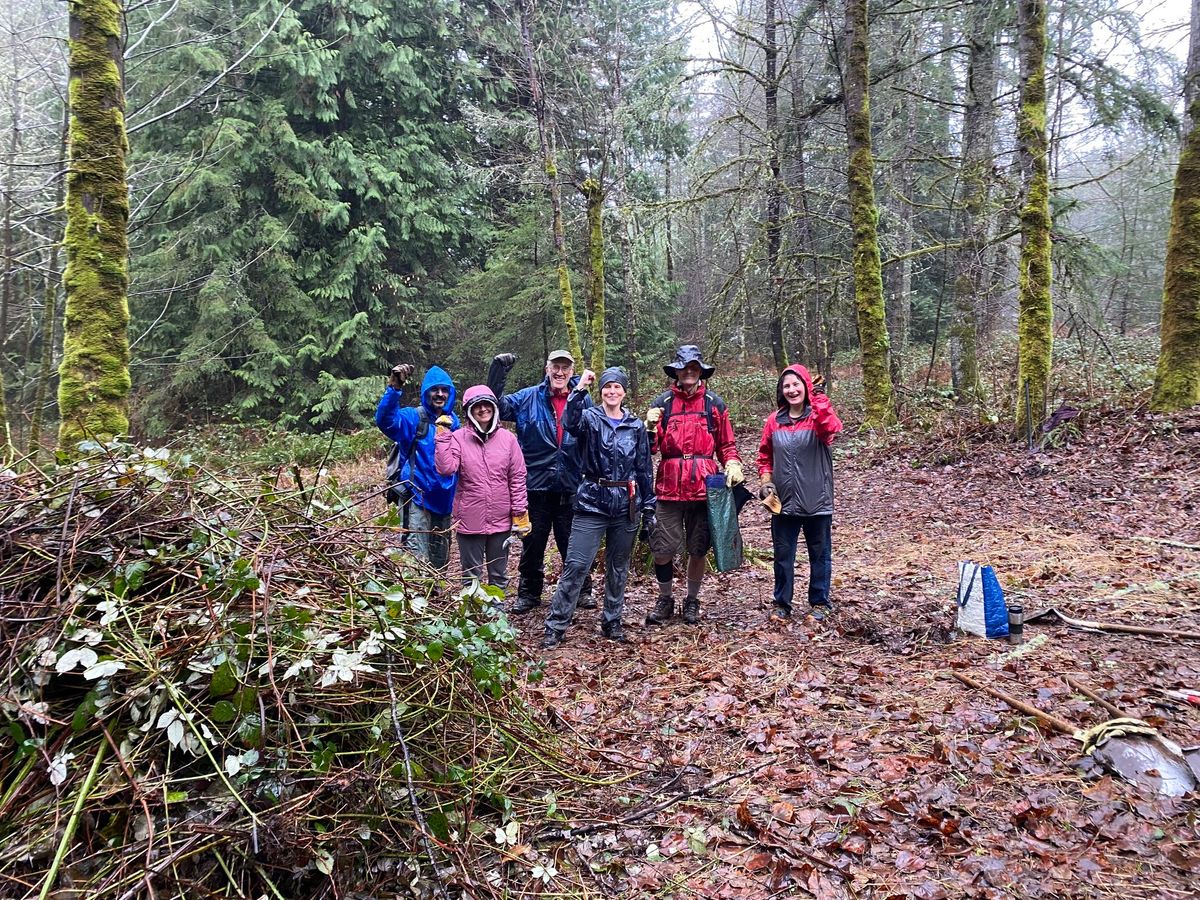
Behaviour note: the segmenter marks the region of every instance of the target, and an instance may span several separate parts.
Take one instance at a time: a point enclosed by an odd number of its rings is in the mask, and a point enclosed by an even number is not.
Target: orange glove
[[[512,527],[517,536],[523,539],[530,534],[532,528],[528,512],[526,512],[512,517]]]

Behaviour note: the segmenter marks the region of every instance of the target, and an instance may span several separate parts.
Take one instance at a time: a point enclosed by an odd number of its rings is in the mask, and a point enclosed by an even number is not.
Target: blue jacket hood
[[[448,388],[449,396],[443,412],[449,414],[453,409],[456,398],[456,389],[448,373],[439,366],[434,365],[429,367],[423,379],[421,389],[421,402],[428,412],[433,413],[433,409],[430,405],[428,399],[428,391],[435,386],[444,386]]]

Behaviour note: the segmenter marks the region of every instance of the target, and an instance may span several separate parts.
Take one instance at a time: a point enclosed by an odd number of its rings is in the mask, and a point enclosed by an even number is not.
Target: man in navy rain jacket
[[[404,364],[393,367],[384,393],[377,407],[375,421],[381,431],[396,443],[403,464],[398,473],[401,502],[407,504],[407,547],[413,555],[426,560],[439,570],[447,568],[449,556],[451,517],[457,475],[438,475],[435,464],[435,445],[436,423],[439,417],[449,415],[452,422],[451,431],[459,428],[459,420],[452,410],[457,393],[449,376],[441,367],[433,366],[427,370],[422,384],[420,406],[402,407],[403,384],[412,373],[414,367]]]
[[[566,559],[573,517],[572,506],[581,475],[581,453],[575,437],[563,428],[566,403],[579,378],[574,374],[574,358],[567,350],[556,350],[548,355],[543,382],[508,394],[504,393],[505,381],[516,359],[512,353],[501,353],[493,359],[488,376],[488,386],[499,399],[500,419],[515,422],[516,434],[527,466],[527,482],[531,531],[523,540],[519,571],[518,594],[512,613],[525,613],[540,605],[544,584],[545,551],[552,531],[561,557]],[[595,608],[589,575],[582,586],[579,607]],[[590,397],[585,397],[583,409],[595,405]]]

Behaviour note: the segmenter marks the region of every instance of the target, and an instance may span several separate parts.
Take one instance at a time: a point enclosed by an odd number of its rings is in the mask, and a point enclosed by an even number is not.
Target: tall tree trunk
[[[55,212],[49,228],[49,251],[44,291],[40,363],[31,417],[28,450],[29,455],[36,461],[40,448],[46,401],[52,376],[55,329],[58,318],[58,295],[61,282],[59,275],[59,248],[62,238],[58,213],[63,204],[65,191],[65,178],[61,175],[66,159],[66,149],[69,136],[70,109],[64,105],[62,129],[56,173]]]
[[[670,202],[672,197],[672,153],[669,149],[664,156],[664,192],[665,212],[664,216],[665,238],[665,276],[669,286],[674,280],[674,259],[672,213]]]
[[[802,114],[803,101],[807,93],[803,77],[803,41],[798,27],[793,35],[790,75],[793,152],[788,165],[788,186],[793,227],[792,240],[795,255],[802,261],[797,268],[803,299],[801,336],[797,346],[798,353],[811,366],[823,367],[823,329],[821,312],[824,296],[816,254],[816,241],[810,212],[807,162],[805,157],[808,135],[809,118]],[[795,21],[802,25],[814,9],[810,4]]]
[[[788,365],[783,330],[783,281],[780,259],[782,228],[782,189],[779,141],[778,100],[779,81],[777,71],[778,57],[776,7],[775,0],[765,0],[764,56],[765,126],[768,149],[769,181],[766,194],[766,235],[770,306],[768,326],[772,352],[777,371]]]
[[[539,147],[547,180],[551,203],[553,240],[558,260],[557,269],[561,301],[570,352],[578,359],[583,358],[576,319],[563,220],[562,199],[552,139],[548,133],[547,114],[543,88],[533,49],[532,30],[536,0],[522,0],[520,18],[521,38],[537,125]]]
[[[7,458],[11,445],[12,438],[7,410],[5,373],[8,367],[9,321],[15,282],[15,244],[13,234],[12,217],[14,201],[15,169],[21,131],[21,93],[17,53],[19,44],[14,3],[10,0],[8,7],[11,35],[9,60],[12,65],[10,89],[11,123],[3,200],[3,267],[0,273],[0,458]]]
[[[889,342],[886,322],[877,231],[877,213],[873,174],[868,87],[869,67],[867,36],[867,0],[846,0],[846,35],[845,110],[849,157],[849,201],[853,240],[854,295],[862,358],[865,410],[864,425],[874,428],[893,421],[893,393],[889,370]]]
[[[1172,411],[1200,404],[1200,278],[1196,275],[1200,267],[1200,126],[1200,47],[1200,0],[1192,0],[1190,46],[1184,88],[1185,103],[1188,114],[1184,125],[1187,129],[1177,170],[1168,239],[1160,330],[1161,346],[1151,407],[1159,411]]]
[[[126,174],[127,144],[124,121],[122,9],[115,0],[72,0],[69,7],[71,135],[66,195],[65,335],[59,387],[60,447],[69,448],[84,438],[106,439],[128,433],[129,374],[127,232],[129,201]]]
[[[1018,387],[1016,423],[1018,436],[1044,420],[1052,358],[1053,330],[1053,310],[1051,294],[1051,256],[1045,77],[1046,33],[1046,0],[1018,0],[1018,48],[1020,63],[1020,92],[1017,122],[1017,141],[1023,172],[1023,195],[1020,213],[1021,247],[1018,271]],[[1026,400],[1033,422],[1027,421]]]
[[[953,309],[949,332],[949,342],[952,382],[957,402],[964,405],[980,404],[983,400],[978,368],[978,337],[976,304],[986,288],[984,281],[984,256],[987,244],[987,221],[994,126],[993,100],[996,86],[995,16],[990,2],[977,4],[969,9],[966,31],[969,49],[966,89],[966,102],[962,125],[963,141],[960,172],[961,198],[955,213],[954,233],[960,236],[961,243],[952,259]]]
[[[915,24],[920,21],[920,13],[898,18],[899,26],[894,39],[901,48],[901,61],[906,67],[896,78],[900,96],[894,107],[894,115],[899,124],[892,142],[894,152],[902,158],[892,165],[891,209],[890,218],[895,224],[893,246],[899,259],[884,268],[885,300],[890,350],[890,367],[893,386],[902,384],[904,355],[907,349],[911,317],[912,253],[914,241],[914,168],[908,157],[912,155],[910,148],[916,136],[916,105],[913,95],[915,84],[914,69],[910,67],[916,55]]]
[[[598,373],[605,369],[607,336],[606,332],[603,216],[604,193],[600,183],[596,178],[587,178],[581,188],[586,201],[588,230],[589,270],[591,332],[592,352],[590,367]]]

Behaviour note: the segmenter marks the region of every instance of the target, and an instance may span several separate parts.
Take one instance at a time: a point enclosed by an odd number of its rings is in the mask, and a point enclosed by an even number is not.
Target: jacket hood
[[[811,405],[812,389],[812,381],[809,371],[802,365],[795,364],[787,366],[780,375],[777,384],[777,406],[782,410],[788,409],[790,405],[784,397],[782,390],[782,383],[787,374],[791,373],[799,377],[805,386],[806,393],[805,402],[806,406]]]
[[[499,427],[500,412],[498,402],[492,390],[485,385],[476,385],[467,389],[464,394],[463,405],[464,412],[476,431],[484,435],[489,435]],[[472,412],[473,408],[483,403],[489,403],[494,408],[493,416],[488,428],[484,430],[475,418]]]
[[[456,397],[456,391],[453,383],[448,373],[440,367],[435,365],[428,368],[422,382],[421,391],[421,403],[429,412],[433,411],[428,399],[428,391],[435,386],[446,386],[449,391],[449,396],[444,409],[445,413],[449,414],[453,408]]]

